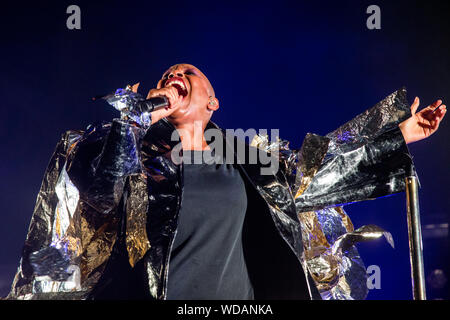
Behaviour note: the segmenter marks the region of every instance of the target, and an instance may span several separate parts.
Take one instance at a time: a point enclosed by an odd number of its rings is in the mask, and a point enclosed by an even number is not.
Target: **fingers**
[[[447,111],[446,107],[445,105],[441,105],[434,111],[436,112],[431,112],[428,119],[430,122],[431,128],[433,132],[437,130],[439,126],[440,123],[444,117]]]
[[[414,117],[419,125],[421,127],[427,132],[426,136],[433,134],[439,127],[440,123],[444,117],[447,111],[446,106],[442,104],[442,100],[438,99],[433,103],[419,112],[414,115]],[[414,102],[413,103],[416,111],[417,109]],[[411,110],[413,113],[413,106],[411,106]]]
[[[413,116],[416,112],[420,104],[420,100],[417,96],[411,106],[411,113]]]
[[[446,105],[442,105],[442,100],[439,99],[427,107],[421,110],[418,114],[424,118],[430,121],[433,120],[441,115],[441,110],[442,110],[446,109]],[[412,106],[411,109],[412,111]]]
[[[132,91],[136,93],[137,93],[139,85],[140,85],[139,81],[138,83],[134,84],[131,88]]]
[[[428,107],[424,108],[419,112],[421,113],[427,113],[431,111],[432,112],[436,110],[442,104],[442,100],[438,99],[433,103],[428,106]],[[418,108],[420,103],[420,100],[417,96],[411,106],[411,112],[413,116],[416,112]]]
[[[152,112],[152,123],[156,122],[163,118],[170,116],[174,112],[182,105],[181,102],[184,96],[179,95],[178,90],[174,87],[168,87],[153,89],[151,89],[148,94],[146,99],[147,99],[159,96],[163,96],[167,97],[169,101],[169,107],[159,109]]]
[[[442,100],[439,99],[437,100],[429,106],[427,107],[434,111],[436,109],[442,104]]]
[[[177,89],[174,87],[166,87],[164,88],[158,89],[154,89],[150,90],[147,96],[147,99],[158,96],[165,96],[169,99],[170,107],[172,107],[176,105],[179,101],[181,97],[180,96]]]
[[[158,96],[167,96],[167,98],[172,99],[173,99],[174,95],[173,89],[177,90],[176,89],[172,87],[168,87],[168,88],[155,89],[151,89],[148,94],[147,98],[150,98]]]
[[[433,112],[435,122],[436,120],[438,126],[440,122],[441,122],[445,115],[447,111],[447,110],[445,105],[441,105],[435,112]]]
[[[170,102],[170,106],[168,107],[173,107],[178,101],[179,94],[177,89],[173,87],[163,88],[168,90],[168,92],[169,96],[168,97]]]
[[[156,96],[155,93],[157,89],[150,89],[148,93],[146,99],[152,98],[152,97]]]

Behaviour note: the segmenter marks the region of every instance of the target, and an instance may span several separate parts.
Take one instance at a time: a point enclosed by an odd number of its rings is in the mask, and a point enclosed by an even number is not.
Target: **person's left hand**
[[[407,144],[422,140],[430,136],[437,131],[439,125],[446,113],[446,106],[442,104],[442,100],[438,100],[424,109],[417,113],[416,112],[421,102],[417,96],[411,106],[411,112],[412,116],[399,124],[399,127]]]

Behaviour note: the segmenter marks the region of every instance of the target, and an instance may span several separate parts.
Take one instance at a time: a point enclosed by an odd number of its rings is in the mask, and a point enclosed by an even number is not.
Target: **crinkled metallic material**
[[[376,137],[384,133],[397,127],[399,123],[405,120],[411,116],[409,105],[406,98],[406,89],[404,88],[393,93],[378,103],[370,109],[360,114],[353,119],[332,132],[326,135],[330,140],[330,144],[328,149],[327,156],[342,154],[356,149],[371,141]]]
[[[364,299],[367,295],[368,289],[366,283],[366,270],[358,253],[354,245],[359,242],[377,239],[384,236],[390,245],[394,247],[393,237],[390,233],[375,225],[369,225],[361,227],[357,230],[343,234],[335,241],[331,249],[333,257],[338,259],[339,270],[338,282],[333,286],[325,285],[326,289],[321,292],[323,298],[334,299]]]
[[[329,139],[324,137],[308,133],[299,152],[297,153],[298,157],[296,164],[295,181],[293,191],[297,198],[299,196],[304,192],[311,182],[312,178],[314,177],[322,162],[328,148],[329,143]]]
[[[354,245],[359,242],[385,235],[389,243],[393,246],[392,236],[377,226],[364,226],[354,232],[350,219],[341,207],[332,207],[355,201],[375,198],[383,193],[390,194],[404,190],[405,167],[409,162],[409,154],[397,125],[411,115],[406,98],[406,90],[402,89],[392,94],[367,111],[361,114],[326,136],[329,140],[322,139],[322,145],[328,145],[328,150],[315,146],[316,157],[302,158],[310,161],[299,161],[302,165],[313,168],[314,178],[307,178],[307,185],[299,188],[295,197],[303,232],[307,265],[324,299],[363,299],[367,296],[366,275],[364,265]],[[388,156],[387,150],[394,148],[404,149],[397,153],[397,157]],[[321,210],[303,212],[303,210],[316,209],[318,204],[323,207],[332,206]],[[312,138],[307,136],[303,146]],[[338,182],[334,187],[329,181]],[[376,171],[369,170],[375,166]],[[302,173],[308,170],[300,169]],[[398,166],[389,166],[394,163]]]
[[[366,241],[379,238],[384,236],[388,243],[394,248],[394,242],[392,234],[379,227],[375,225],[366,225],[354,231],[345,233],[336,240],[333,245],[332,249],[332,253],[335,254],[348,250],[350,247],[359,242]]]
[[[141,135],[139,129],[116,120],[111,124],[92,126],[84,133],[71,131],[65,134],[58,145],[47,169],[38,197],[24,248],[20,266],[16,274],[9,297],[20,299],[40,299],[55,298],[58,292],[61,299],[86,298],[99,279],[107,262],[117,237],[118,216],[116,207],[123,193],[122,189],[128,176],[140,170],[140,162],[137,157],[137,142]],[[130,216],[139,216],[137,210],[143,205],[130,202],[128,207],[130,211]],[[131,230],[135,240],[142,234]],[[135,193],[132,181],[130,193]],[[140,241],[145,245],[146,238]]]
[[[145,227],[146,225],[148,206],[147,185],[146,176],[141,174],[142,175],[135,175],[131,176],[129,181],[130,187],[130,194],[127,202],[126,235],[126,245],[128,253],[130,265],[134,267],[137,262],[142,259],[150,247],[150,245]]]
[[[105,100],[117,110],[121,112],[121,119],[124,120],[130,119],[137,123],[143,128],[148,129],[151,124],[151,114],[147,112],[143,112],[138,106],[137,102],[145,100],[138,92],[133,92],[130,86],[128,86],[124,89],[120,88],[115,91],[114,94],[108,95],[102,98]]]
[[[37,293],[58,292],[65,292],[80,288],[80,278],[79,257],[81,253],[81,239],[72,235],[71,230],[71,226],[79,201],[79,194],[77,189],[70,180],[64,166],[58,179],[55,189],[58,200],[55,210],[52,231],[52,241],[49,246],[31,253],[28,259],[34,270],[36,277],[33,282],[33,292]]]
[[[302,232],[304,247],[304,258],[309,271],[324,299],[364,299],[368,292],[366,284],[367,279],[365,267],[354,245],[359,242],[376,239],[384,235],[393,247],[392,235],[380,228],[373,225],[364,226],[355,231],[349,218],[341,207],[334,207],[321,210],[301,213],[299,217],[302,224]]]
[[[377,226],[364,226],[354,232],[351,221],[341,206],[351,202],[375,198],[383,194],[390,194],[404,190],[404,181],[405,165],[409,163],[409,154],[397,125],[411,115],[406,98],[406,90],[402,89],[393,93],[373,107],[324,137],[312,134],[307,134],[300,150],[284,157],[287,162],[284,167],[292,169],[285,171],[287,178],[291,183],[302,231],[303,249],[302,261],[312,276],[319,291],[324,299],[364,299],[367,294],[365,267],[354,245],[359,242],[378,238],[382,233],[393,247],[392,236]],[[267,137],[256,136],[251,145],[267,150],[275,149],[280,141],[270,144]],[[394,148],[400,148],[404,149],[397,153],[397,158],[383,158]],[[347,245],[344,250],[340,249],[344,240]],[[396,166],[388,167],[389,162],[394,162]],[[377,163],[384,164],[381,168]]]
[[[405,88],[392,94],[371,109],[353,119],[327,136],[330,140],[329,147],[312,181],[301,195],[296,194],[296,204],[299,211],[308,211],[330,206],[337,206],[368,199],[374,199],[385,194],[390,194],[402,191],[405,186],[403,178],[406,166],[411,162],[409,153],[400,130],[394,124],[409,117],[411,113],[404,110],[407,104]],[[356,132],[361,132],[363,138],[357,138]],[[399,150],[396,154],[391,154],[388,150]]]
[[[110,123],[90,126],[85,132],[73,131],[66,133],[58,144],[45,174],[32,218],[19,267],[9,295],[9,299],[96,299],[104,286],[118,277],[112,265],[125,250],[127,266],[144,273],[146,296],[157,299],[166,299],[170,256],[178,224],[178,214],[182,205],[183,177],[183,165],[173,163],[171,153],[179,142],[172,139],[175,128],[164,119],[152,125],[130,117],[125,113],[121,120],[115,119]],[[351,221],[342,208],[346,203],[371,199],[403,191],[405,168],[411,161],[398,125],[408,114],[405,89],[394,93],[371,109],[324,137],[312,134],[307,135],[300,150],[290,150],[288,141],[280,140],[270,143],[266,137],[258,137],[253,146],[247,146],[246,152],[263,150],[278,159],[281,169],[271,174],[261,174],[262,163],[254,164],[240,163],[239,167],[245,180],[256,190],[270,214],[277,231],[300,263],[307,281],[311,299],[364,299],[367,293],[365,268],[355,246],[357,242],[384,236],[391,242],[391,236],[380,228],[370,225],[354,230]],[[123,114],[130,102],[118,92],[118,108]],[[218,128],[211,121],[207,128]],[[270,259],[272,253],[268,250],[265,258]],[[129,89],[122,94],[131,94]],[[124,251],[120,246],[124,242]]]

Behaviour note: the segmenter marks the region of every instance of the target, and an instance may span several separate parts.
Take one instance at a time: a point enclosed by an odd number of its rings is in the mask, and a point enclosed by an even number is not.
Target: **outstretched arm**
[[[420,103],[419,97],[416,97],[411,107],[411,112],[412,116],[399,124],[399,127],[407,144],[422,140],[430,136],[437,131],[439,125],[446,113],[446,106],[442,104],[442,100],[437,100],[426,108],[422,109],[420,112],[416,113]]]
[[[320,157],[314,167],[317,171],[311,179],[308,187],[299,190],[304,192],[296,196],[296,204],[299,210],[309,210],[376,198],[403,191],[405,170],[411,160],[406,144],[425,139],[436,131],[446,112],[446,106],[439,100],[417,113],[419,102],[418,97],[411,106],[406,99],[406,89],[401,89],[388,96],[370,109],[362,113],[326,136],[330,141],[322,162]],[[302,161],[307,164],[312,163],[310,158],[309,162]],[[318,141],[324,140],[322,136]]]

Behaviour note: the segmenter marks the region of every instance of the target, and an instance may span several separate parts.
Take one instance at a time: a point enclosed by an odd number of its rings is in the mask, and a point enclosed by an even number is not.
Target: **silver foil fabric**
[[[256,136],[251,145],[267,150],[280,148],[280,161],[285,169],[286,178],[290,183],[301,228],[303,252],[300,258],[304,267],[308,270],[323,299],[364,299],[368,294],[366,270],[355,246],[358,242],[376,239],[384,235],[393,248],[393,240],[391,234],[376,226],[363,226],[355,231],[352,223],[342,206],[353,202],[372,199],[404,190],[404,176],[406,168],[411,162],[409,153],[397,124],[411,116],[406,96],[406,89],[402,88],[390,95],[371,108],[324,137],[309,133],[305,138],[301,148],[297,150],[287,151],[287,141],[268,142],[268,136]]]
[[[129,119],[135,122],[141,127],[147,129],[151,126],[151,114],[147,112],[143,112],[138,106],[137,102],[145,100],[138,92],[133,92],[131,87],[128,85],[125,89],[119,88],[113,93],[102,98],[108,102],[108,103],[121,113],[121,120],[127,120]]]

